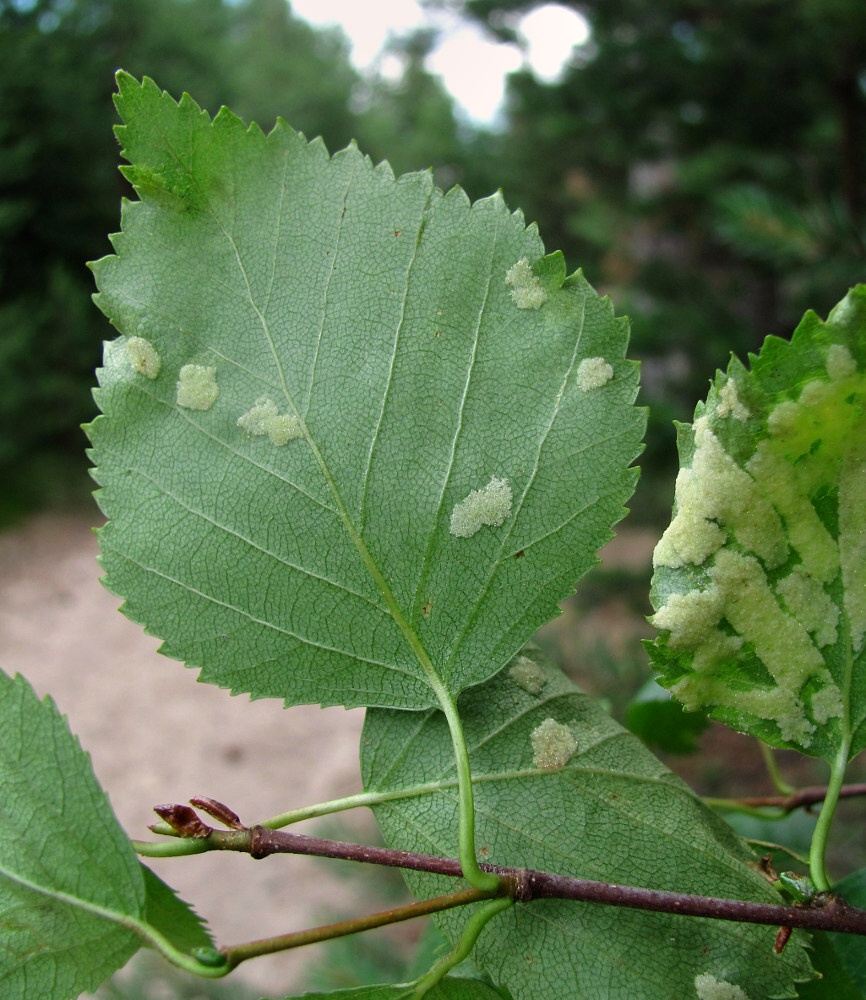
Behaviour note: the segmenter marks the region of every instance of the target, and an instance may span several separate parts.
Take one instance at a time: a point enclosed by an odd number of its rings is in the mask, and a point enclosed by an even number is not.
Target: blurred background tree
[[[564,0],[588,21],[589,34],[555,83],[540,81],[528,69],[510,76],[505,111],[497,127],[477,127],[461,118],[443,84],[424,67],[437,39],[429,30],[393,40],[389,52],[403,69],[397,77],[361,77],[350,63],[348,41],[338,30],[314,30],[283,0],[0,0],[0,477],[39,490],[32,459],[48,452],[80,456],[84,440],[77,426],[95,413],[90,388],[102,341],[113,333],[89,301],[93,285],[83,263],[110,251],[105,234],[118,228],[117,197],[129,193],[118,173],[111,98],[116,67],[152,77],[175,96],[186,90],[213,114],[222,103],[268,130],[278,113],[309,136],[322,135],[332,151],[354,138],[376,160],[388,158],[398,172],[432,166],[439,185],[461,184],[474,199],[501,187],[509,204],[538,222],[545,239],[632,317],[634,352],[644,360],[644,401],[652,405],[652,423],[644,474],[644,505],[661,511],[670,500],[671,485],[657,492],[652,469],[673,480],[672,418],[688,419],[714,368],[757,347],[767,333],[787,334],[808,306],[824,314],[864,272],[866,192],[866,4],[861,0],[580,0]],[[519,41],[519,17],[537,5],[533,0],[463,0],[460,10],[504,40]],[[452,8],[457,0],[428,0]]]
[[[96,413],[91,394],[94,368],[101,362],[101,341],[114,333],[89,300],[94,286],[84,263],[111,251],[105,235],[119,228],[118,198],[131,193],[117,171],[118,149],[112,136],[114,71],[121,66],[137,76],[150,75],[176,97],[186,90],[213,114],[224,104],[268,130],[278,114],[309,136],[322,135],[332,151],[355,138],[377,160],[390,154],[398,171],[436,165],[442,167],[441,181],[449,186],[460,171],[448,164],[461,155],[453,103],[439,81],[424,72],[425,39],[410,39],[400,45],[407,64],[402,81],[362,80],[349,61],[349,42],[339,30],[316,30],[295,16],[283,0],[0,0],[0,479],[4,484],[0,517],[39,500],[41,492],[58,487],[57,463],[49,462],[49,477],[41,476],[44,456],[71,456],[72,467],[61,466],[63,476],[84,468],[81,424]]]
[[[644,359],[644,400],[652,405],[647,467],[658,467],[670,453],[670,418],[688,419],[714,368],[725,366],[731,349],[743,358],[769,334],[788,335],[808,307],[824,315],[853,283],[864,280],[866,185],[866,4],[861,0],[600,0],[562,0],[586,19],[590,32],[557,83],[542,83],[527,71],[510,77],[506,124],[496,157],[507,199],[538,220],[548,246],[563,248],[632,320],[634,352]],[[505,40],[517,40],[518,16],[536,5],[530,0],[465,0],[464,9]]]

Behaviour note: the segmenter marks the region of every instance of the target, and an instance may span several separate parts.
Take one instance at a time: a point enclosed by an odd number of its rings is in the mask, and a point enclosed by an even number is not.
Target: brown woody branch
[[[740,798],[736,799],[737,804],[750,807],[769,807],[778,808],[788,813],[800,808],[809,808],[824,801],[827,791],[826,785],[803,787],[786,796],[761,796]],[[866,796],[866,783],[842,785],[839,795],[840,799]]]
[[[503,880],[502,893],[524,903],[539,899],[563,899],[729,921],[840,932],[866,936],[866,910],[852,907],[842,898],[831,893],[820,893],[808,904],[768,904],[649,889],[571,877],[529,869],[482,865],[482,869],[498,874]],[[208,850],[225,850],[246,853],[257,859],[285,853],[318,856],[401,868],[460,878],[463,870],[457,860],[417,853],[331,840],[257,826],[245,828],[231,811],[210,800],[192,799],[193,804],[224,822],[229,819],[230,830],[220,831],[207,827],[190,807],[178,805],[157,807],[156,812],[182,837],[192,837],[206,844]]]

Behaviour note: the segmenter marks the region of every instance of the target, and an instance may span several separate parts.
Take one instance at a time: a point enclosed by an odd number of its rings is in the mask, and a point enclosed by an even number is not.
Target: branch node
[[[274,853],[273,848],[268,841],[267,837],[272,831],[260,825],[256,825],[249,828],[249,850],[248,852],[253,859],[258,860],[264,859]]]
[[[508,874],[503,879],[508,889],[508,895],[517,902],[530,902],[534,897],[534,880],[529,870],[524,868],[509,869]]]

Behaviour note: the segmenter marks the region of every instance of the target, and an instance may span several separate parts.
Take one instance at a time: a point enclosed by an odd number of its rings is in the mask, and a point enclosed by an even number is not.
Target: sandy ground
[[[304,706],[284,710],[277,701],[250,701],[197,681],[195,672],[157,654],[158,641],[117,612],[119,602],[101,586],[93,524],[99,519],[96,511],[71,514],[40,514],[0,536],[0,666],[9,673],[23,673],[41,696],[50,693],[92,759],[94,769],[127,833],[147,840],[155,803],[187,801],[191,795],[205,794],[228,804],[249,824],[286,810],[360,790],[357,750],[364,712]],[[232,943],[299,929],[382,908],[382,900],[362,900],[344,864],[280,856],[259,863],[240,855],[214,854],[191,858],[154,861],[151,866],[207,919],[218,943]],[[634,643],[646,623],[632,616],[625,627],[620,611],[612,623],[606,606],[582,617],[576,630],[572,604],[549,628],[564,660],[580,663],[581,648],[616,635]],[[310,949],[250,962],[231,977],[259,991],[282,997],[305,990],[304,967],[322,958]],[[655,535],[632,531],[615,539],[603,554],[607,563],[632,569],[648,563]],[[367,840],[375,834],[369,814],[344,813],[323,834]]]
[[[196,682],[196,673],[156,653],[159,643],[117,611],[119,602],[99,584],[98,547],[91,528],[98,514],[39,515],[0,536],[0,665],[8,673],[25,675],[40,695],[50,694],[91,756],[97,777],[107,791],[120,822],[132,837],[148,839],[153,804],[185,800],[203,793],[230,805],[250,824],[289,809],[360,790],[357,748],[364,712],[303,706],[284,710],[277,701],[254,701]],[[343,864],[340,875],[330,875],[328,863],[311,859],[279,857],[257,862],[242,856],[217,854],[152,862],[152,867],[206,918],[219,943],[229,943],[299,929],[336,918],[345,903],[345,916],[370,910],[370,903],[354,902]],[[316,956],[309,950],[254,961],[232,975],[257,989],[283,996],[302,990],[304,966]],[[342,834],[367,838],[371,830],[370,820]]]

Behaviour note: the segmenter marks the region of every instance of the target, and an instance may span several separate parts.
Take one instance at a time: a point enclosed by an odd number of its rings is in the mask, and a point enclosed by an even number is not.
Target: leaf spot
[[[716,415],[720,418],[732,417],[737,420],[744,422],[750,418],[751,414],[749,410],[739,399],[736,382],[730,377],[718,394],[718,403],[716,411]]]
[[[136,336],[129,338],[126,342],[127,355],[133,371],[152,380],[158,376],[161,368],[161,360],[157,351],[149,341],[141,337]]]
[[[695,977],[695,988],[698,1000],[749,1000],[748,996],[740,987],[723,980],[718,980],[709,973],[703,973]]]
[[[208,410],[212,407],[219,395],[219,390],[216,380],[216,367],[187,364],[180,369],[177,385],[177,404],[182,407],[194,410]]]
[[[465,499],[454,506],[450,521],[450,533],[457,537],[471,537],[483,526],[500,526],[510,514],[513,498],[512,490],[507,480],[493,476],[488,484],[480,490],[472,490]]]
[[[506,273],[505,282],[511,290],[512,300],[519,309],[529,309],[538,310],[546,301],[548,296],[539,279],[535,274],[527,258],[523,257],[512,266]]]
[[[739,467],[710,428],[706,415],[693,424],[696,445],[691,468],[683,467],[677,477],[675,500],[677,513],[654,551],[654,566],[676,568],[689,564],[702,565],[726,542],[729,529],[744,549],[755,553],[771,567],[779,566],[787,556],[788,548],[779,514],[759,489],[749,473]]]
[[[252,436],[267,436],[272,444],[279,447],[288,443],[289,441],[303,437],[303,433],[300,421],[296,416],[279,414],[276,403],[267,396],[258,398],[251,409],[238,418],[237,426]]]
[[[521,688],[529,694],[537,696],[548,682],[548,678],[539,666],[526,656],[518,656],[509,670],[509,677]]]
[[[553,718],[548,718],[532,731],[530,738],[533,751],[533,762],[536,767],[545,770],[558,770],[565,766],[576,752],[578,745],[571,728],[567,725],[556,722]]]
[[[833,381],[840,381],[854,375],[857,370],[856,362],[848,349],[844,345],[834,344],[829,347],[827,355],[827,368],[828,374]]]
[[[801,566],[796,566],[791,573],[778,582],[776,589],[793,615],[801,621],[808,631],[814,635],[816,643],[820,648],[837,642],[837,628],[839,617],[839,609],[818,581]]]
[[[612,366],[601,357],[594,357],[581,360],[576,373],[576,382],[579,389],[585,393],[602,387],[613,379],[614,373]]]

